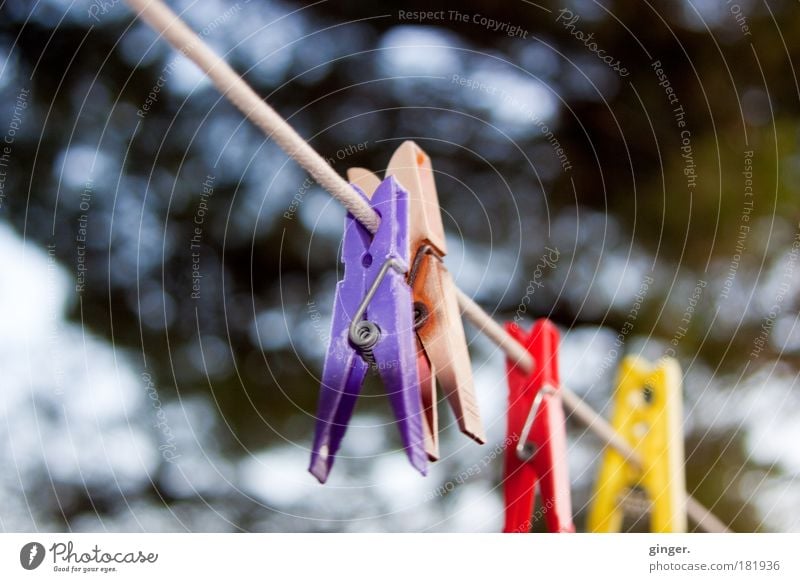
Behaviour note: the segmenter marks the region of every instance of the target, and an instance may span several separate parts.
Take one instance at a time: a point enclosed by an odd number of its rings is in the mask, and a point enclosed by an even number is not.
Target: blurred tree
[[[642,275],[652,272],[656,283],[644,301],[628,345],[658,356],[675,340],[687,374],[687,400],[701,399],[706,374],[739,376],[782,360],[795,373],[800,343],[785,321],[742,371],[787,268],[798,222],[796,131],[798,84],[793,65],[800,47],[788,41],[798,24],[793,2],[743,3],[749,35],[727,8],[681,2],[657,7],[639,1],[545,3],[464,1],[453,6],[419,1],[395,3],[181,2],[170,3],[342,173],[351,165],[381,170],[401,139],[416,139],[433,157],[448,231],[455,247],[449,262],[462,285],[501,318],[512,318],[545,244],[558,245],[564,256],[533,303],[533,315],[549,315],[565,329],[604,328],[615,333],[625,325]],[[75,277],[85,250],[86,285],[71,292],[71,318],[130,354],[136,366],[157,378],[162,400],[197,397],[209,403],[221,423],[212,436],[230,459],[287,441],[308,439],[336,271],[342,211],[211,87],[195,68],[131,16],[122,2],[103,10],[51,0],[34,4],[15,0],[0,5],[0,48],[5,56],[0,121],[12,119],[15,97],[25,87],[32,95],[13,153],[2,213],[18,233],[40,245],[54,244],[57,261]],[[690,436],[694,452],[688,471],[689,486],[718,513],[740,530],[767,529],[738,486],[742,465],[760,471],[738,440],[731,455],[725,438],[697,425]],[[86,512],[113,513],[121,500],[72,484],[67,505],[50,501],[50,518],[60,528]],[[313,528],[258,515],[264,509],[227,492],[200,503],[225,504],[235,528]],[[139,493],[152,503],[172,502],[161,472]],[[781,300],[781,318],[796,318],[798,305],[795,285]],[[438,10],[446,16],[419,22],[398,13]],[[689,322],[681,326],[698,280],[705,282]],[[598,49],[620,61],[628,73],[622,76],[603,63]],[[751,150],[753,197],[745,193],[746,158]],[[378,399],[362,404],[364,412],[385,410]],[[458,78],[487,84],[487,88],[465,87]],[[570,169],[559,163],[557,147],[564,150]],[[84,250],[77,236],[83,223],[87,232]]]

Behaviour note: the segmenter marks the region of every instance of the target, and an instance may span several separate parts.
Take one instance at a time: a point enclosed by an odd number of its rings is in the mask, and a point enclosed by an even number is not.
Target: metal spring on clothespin
[[[372,321],[362,319],[380,284],[384,279],[390,268],[392,268],[399,273],[404,274],[405,270],[402,264],[394,259],[386,259],[379,272],[359,306],[349,328],[349,341],[372,366],[376,365],[373,349],[381,337],[381,328]]]
[[[427,255],[431,255],[441,262],[442,258],[431,245],[423,244],[418,250],[414,258],[408,277],[408,284],[413,287],[423,259]],[[413,305],[413,311],[415,326],[415,330],[419,330],[425,323],[430,314],[426,305],[420,301],[415,301]]]

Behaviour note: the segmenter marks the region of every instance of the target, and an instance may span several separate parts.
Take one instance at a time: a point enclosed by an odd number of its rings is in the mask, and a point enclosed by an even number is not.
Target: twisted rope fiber
[[[222,94],[306,171],[372,233],[376,232],[380,221],[379,216],[323,158],[270,106],[257,95],[254,90],[181,19],[160,0],[125,0],[142,19],[173,46],[202,69]],[[535,362],[528,352],[499,324],[465,293],[457,289],[458,301],[463,315],[527,373],[533,373]],[[635,465],[641,465],[641,460],[633,448],[614,429],[611,425],[573,392],[562,386],[562,399],[565,407],[606,445],[614,449]],[[730,531],[720,520],[694,498],[687,494],[687,514],[702,531],[721,533]]]

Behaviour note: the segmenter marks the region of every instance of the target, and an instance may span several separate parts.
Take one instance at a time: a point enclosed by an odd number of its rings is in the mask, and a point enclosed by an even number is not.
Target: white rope
[[[280,146],[290,157],[298,162],[322,187],[343,204],[351,214],[373,233],[377,230],[379,218],[369,204],[354,192],[353,188],[273,109],[219,56],[170,9],[160,1],[140,0],[127,0],[128,4],[138,12],[138,16],[204,71],[223,95],[231,101],[242,113]]]
[[[534,359],[526,349],[521,345],[500,325],[464,292],[457,288],[457,295],[459,304],[464,317],[470,321],[483,333],[503,350],[507,356],[528,374],[533,373],[535,366]]]
[[[379,216],[323,158],[222,59],[161,0],[125,0],[144,21],[205,72],[222,94],[305,170],[371,232],[376,231],[380,221]],[[533,371],[535,363],[527,350],[522,346],[463,291],[457,290],[459,304],[464,316],[503,350],[508,357],[528,373]],[[631,462],[641,464],[637,454],[609,423],[594,411],[572,391],[562,387],[564,406],[607,446],[616,450]],[[729,531],[723,523],[687,493],[687,513],[701,530],[718,533]]]

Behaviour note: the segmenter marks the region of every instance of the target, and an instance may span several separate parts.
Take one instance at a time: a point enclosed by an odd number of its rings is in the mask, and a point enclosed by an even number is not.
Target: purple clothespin
[[[315,434],[309,470],[322,484],[326,481],[350,419],[368,369],[373,367],[377,369],[387,391],[407,455],[412,465],[424,475],[427,470],[427,458],[424,447],[422,411],[414,327],[412,292],[406,281],[409,262],[409,214],[408,193],[391,177],[387,177],[375,191],[369,204],[381,215],[380,225],[374,236],[350,214],[346,217],[342,256],[345,277],[337,284],[330,342],[325,361],[319,399]],[[356,192],[369,200],[355,185]]]

